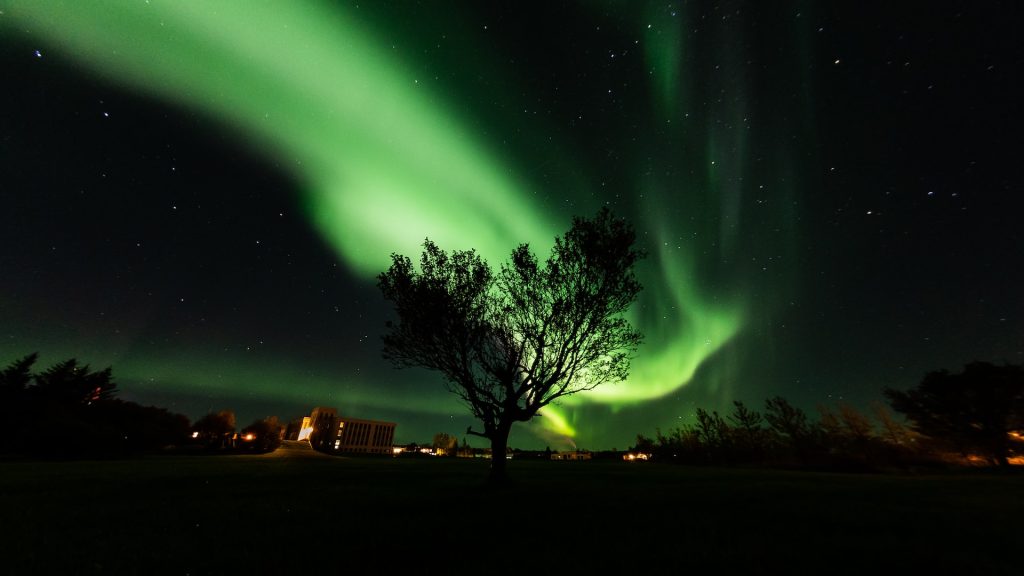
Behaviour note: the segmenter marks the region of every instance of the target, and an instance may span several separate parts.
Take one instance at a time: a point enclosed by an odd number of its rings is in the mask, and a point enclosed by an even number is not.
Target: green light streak
[[[200,110],[237,131],[303,183],[305,209],[318,231],[357,274],[369,279],[386,267],[391,251],[415,254],[425,236],[448,248],[475,248],[492,263],[502,261],[516,244],[527,240],[543,255],[566,223],[537,203],[506,165],[438,95],[416,82],[416,76],[351,16],[320,4],[292,2],[203,2],[99,3],[52,0],[10,1],[0,24],[48,41],[53,48],[88,65],[111,80],[176,104]],[[698,290],[692,258],[660,244],[640,272],[645,291],[632,319],[647,336],[627,381],[568,398],[568,407],[592,401],[619,406],[661,397],[689,382],[700,365],[739,332],[742,317],[735,305],[710,305]],[[659,106],[666,115],[684,86],[679,53],[682,23],[668,26],[648,52],[656,60]],[[227,360],[210,361],[204,372],[242,374],[229,380],[190,380],[197,386],[245,389],[246,376],[264,372],[268,366],[250,369]],[[177,370],[160,360],[117,367],[126,377],[178,381]],[[550,431],[568,436],[576,434],[563,408],[547,407],[542,422]],[[292,391],[300,395],[338,387],[337,381],[313,378]],[[653,222],[657,242],[669,239],[668,222]],[[298,385],[284,369],[276,371],[284,388]],[[378,392],[366,384],[365,401]]]
[[[695,277],[681,256],[674,248],[662,243],[658,250],[657,258],[663,265],[656,270],[661,273],[660,279],[646,278],[644,296],[638,307],[631,311],[631,322],[643,327],[645,338],[641,353],[633,360],[629,380],[624,383],[603,386],[566,399],[565,405],[576,405],[582,400],[594,401],[618,406],[656,399],[672,392],[691,380],[700,365],[734,337],[742,326],[742,315],[738,306],[711,305],[697,292],[694,282]]]
[[[559,435],[570,438],[576,436],[576,431],[569,422],[564,413],[559,407],[550,405],[540,412],[541,418],[540,424],[544,429]]]
[[[559,229],[542,209],[532,205],[522,188],[450,112],[399,62],[385,54],[354,20],[318,4],[291,2],[202,2],[102,3],[36,0],[11,3],[8,15],[115,81],[202,110],[256,138],[275,157],[289,159],[286,168],[307,185],[306,207],[314,224],[356,272],[371,277],[386,266],[390,251],[415,252],[426,236],[449,248],[475,248],[493,262],[503,258],[515,243],[529,238],[547,247]]]
[[[672,118],[680,109],[680,100],[685,100],[685,94],[681,99],[680,92],[684,85],[680,81],[684,51],[682,29],[684,29],[685,11],[677,18],[666,18],[665,12],[672,10],[663,4],[651,2],[647,6],[645,18],[648,23],[644,40],[645,58],[650,74],[655,96],[655,109],[664,117]]]
[[[454,398],[440,390],[435,394],[424,394],[422,388],[401,393],[381,394],[372,384],[350,377],[341,382],[327,369],[301,364],[291,364],[275,359],[256,359],[249,357],[220,355],[212,356],[195,353],[180,355],[157,354],[148,354],[144,359],[125,358],[119,362],[116,357],[95,366],[114,364],[116,380],[130,384],[121,385],[128,390],[137,386],[150,386],[199,395],[231,395],[243,390],[250,391],[262,399],[278,400],[311,405],[334,403],[341,411],[351,410],[353,405],[384,413],[391,409],[447,416],[462,410]]]

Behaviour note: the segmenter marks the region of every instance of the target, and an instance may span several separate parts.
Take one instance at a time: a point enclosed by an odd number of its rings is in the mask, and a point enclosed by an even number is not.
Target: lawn
[[[776,567],[787,573],[822,574],[936,570],[961,574],[1016,574],[1024,529],[1024,476],[1019,474],[853,475],[719,469],[613,462],[510,462],[514,485],[500,490],[482,488],[487,462],[462,460],[338,458],[303,459],[250,456],[167,456],[125,461],[0,463],[0,573],[139,574],[338,573],[369,568],[385,573],[567,574],[580,572],[677,573],[690,569],[731,573],[764,573]]]

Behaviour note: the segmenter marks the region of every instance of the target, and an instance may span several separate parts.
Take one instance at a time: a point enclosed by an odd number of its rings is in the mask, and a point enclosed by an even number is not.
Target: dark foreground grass
[[[574,573],[678,573],[694,569],[724,573],[904,573],[1017,574],[1024,535],[1024,477],[1017,475],[878,476],[711,469],[612,462],[511,462],[512,487],[483,489],[486,462],[465,460],[311,459],[226,456],[222,457],[168,457],[126,461],[0,463],[0,574],[138,574],[347,573],[369,567],[383,573],[569,574]]]

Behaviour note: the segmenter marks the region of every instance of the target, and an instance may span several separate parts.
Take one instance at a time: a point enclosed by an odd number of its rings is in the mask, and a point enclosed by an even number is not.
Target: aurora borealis
[[[646,337],[627,381],[574,398],[513,435],[514,444],[625,448],[635,435],[688,420],[696,406],[718,408],[780,394],[808,407],[841,399],[861,403],[876,399],[881,386],[910,386],[927,370],[982,360],[1024,362],[1021,243],[1014,216],[1021,209],[1019,170],[1013,169],[1021,131],[1011,76],[1022,55],[997,6],[877,9],[794,2],[765,7],[743,2],[560,3],[498,7],[478,3],[80,2],[39,0],[0,2],[0,46],[7,75],[0,164],[5,212],[0,259],[0,353],[3,363],[38,349],[45,364],[70,355],[95,365],[112,365],[124,395],[194,416],[232,406],[243,420],[273,414],[290,419],[316,405],[338,406],[342,413],[397,421],[399,440],[465,430],[470,418],[430,372],[394,371],[380,359],[378,335],[389,313],[372,282],[394,251],[413,255],[425,236],[447,249],[477,248],[495,267],[521,241],[543,254],[575,214],[591,214],[604,203],[632,221],[650,255],[639,272],[645,289],[632,317]]]

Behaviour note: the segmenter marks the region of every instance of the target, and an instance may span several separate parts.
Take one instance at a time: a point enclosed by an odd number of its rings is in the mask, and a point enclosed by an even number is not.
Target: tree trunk
[[[491,437],[491,448],[492,452],[490,473],[487,481],[488,485],[495,486],[499,486],[507,484],[508,480],[506,469],[507,461],[507,448],[511,425],[499,424]]]

